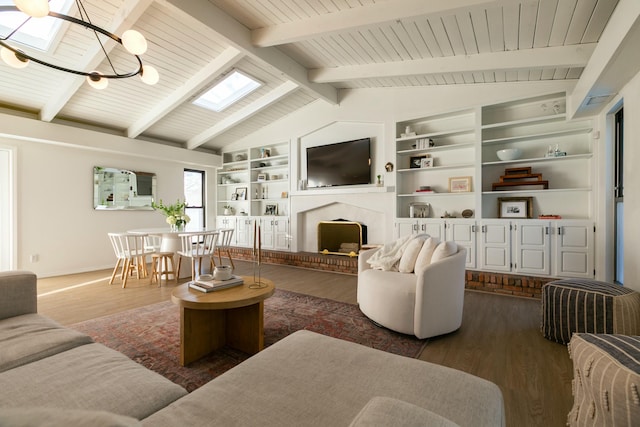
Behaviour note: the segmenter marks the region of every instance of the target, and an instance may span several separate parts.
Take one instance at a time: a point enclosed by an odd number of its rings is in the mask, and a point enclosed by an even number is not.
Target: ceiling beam
[[[313,83],[308,81],[306,69],[283,52],[276,48],[258,48],[252,45],[250,30],[241,24],[225,12],[208,1],[204,0],[157,0],[178,10],[201,22],[215,32],[229,44],[262,64],[273,67],[281,72],[288,79],[305,88],[318,97],[334,105],[338,105],[338,94],[337,89],[329,85]]]
[[[497,70],[506,71],[535,68],[578,67],[585,67],[597,43],[588,44],[530,49],[516,51],[500,52],[462,56],[454,56],[424,59],[409,61],[314,69],[309,70],[309,80],[318,83],[339,82],[367,78],[380,78],[436,74],[479,72]]]
[[[179,106],[190,97],[213,79],[217,77],[244,57],[244,54],[235,48],[229,47],[211,61],[194,75],[184,84],[152,109],[145,114],[128,128],[126,133],[129,138],[134,138],[138,136],[166,115]]]
[[[48,122],[54,119],[79,89],[85,82],[85,78],[74,75],[69,75],[65,82],[58,85],[55,92],[49,97],[49,101],[44,105],[39,114],[40,120]],[[115,34],[121,34],[134,26],[135,22],[139,19],[154,0],[127,0],[114,16],[111,23],[106,29]],[[94,43],[83,56],[84,60],[76,65],[77,70],[92,70],[97,69],[100,64],[105,61],[105,56],[99,43]],[[107,54],[117,46],[115,41],[109,39],[103,43]]]
[[[396,0],[385,2],[377,3],[363,7],[358,7],[316,16],[309,18],[256,29],[251,32],[251,39],[254,46],[264,47],[273,46],[302,41],[338,32],[350,31],[414,17],[452,11],[454,9],[492,3],[486,0]]]
[[[188,140],[186,145],[188,149],[195,149],[209,140],[219,135],[243,121],[263,110],[292,92],[299,88],[297,84],[291,81],[287,81],[255,101],[223,119],[210,128],[204,131]]]

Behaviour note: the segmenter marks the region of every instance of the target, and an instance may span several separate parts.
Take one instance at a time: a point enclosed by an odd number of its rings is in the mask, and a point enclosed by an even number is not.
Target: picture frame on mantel
[[[533,197],[508,197],[504,198],[498,198],[498,218],[533,218]]]

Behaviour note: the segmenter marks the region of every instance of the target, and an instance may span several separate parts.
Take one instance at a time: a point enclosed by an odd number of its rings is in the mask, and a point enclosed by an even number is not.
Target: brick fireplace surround
[[[516,296],[540,299],[542,286],[546,283],[557,279],[545,277],[524,276],[489,272],[466,270],[466,289]],[[301,252],[285,252],[262,250],[262,259],[264,263],[269,264],[289,265],[298,267],[353,275],[357,274],[358,257],[353,257],[337,255],[325,255],[317,253]],[[247,248],[231,247],[231,254],[234,259],[252,260],[251,249]]]

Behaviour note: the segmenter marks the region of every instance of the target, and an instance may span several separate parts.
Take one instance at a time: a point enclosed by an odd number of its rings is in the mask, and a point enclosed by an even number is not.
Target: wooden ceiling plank
[[[163,117],[175,109],[214,78],[222,73],[239,61],[244,55],[238,50],[232,47],[229,47],[195,74],[183,85],[173,93],[155,106],[127,129],[127,136],[131,138],[135,138]]]
[[[455,55],[463,55],[467,54],[463,41],[462,35],[455,15],[447,15],[442,17],[442,22],[446,32],[448,36],[449,42]]]
[[[535,32],[534,37],[534,46],[535,48],[548,46],[555,17],[558,5],[558,0],[540,0]]]
[[[220,121],[210,128],[189,139],[186,144],[186,148],[192,150],[202,145],[209,140],[235,126],[250,117],[258,113],[299,88],[297,84],[291,81],[287,81],[261,98],[250,104],[233,114]]]
[[[617,4],[617,0],[599,0],[592,16],[589,22],[582,40],[583,43],[597,42],[611,16]]]
[[[309,77],[311,81],[324,83],[338,81],[345,81],[363,78],[382,78],[387,77],[438,73],[471,72],[493,70],[514,70],[544,67],[581,67],[585,66],[597,44],[586,44],[588,45],[554,47],[463,56],[424,59],[412,61],[401,61],[357,66],[325,68],[309,70]]]
[[[537,0],[524,1],[521,5],[520,20],[520,28],[518,45],[518,49],[529,49],[533,47],[535,32],[535,24],[537,20],[538,4]]]
[[[474,30],[470,12],[465,12],[456,14],[456,18],[462,41],[464,48],[465,54],[469,55],[476,54],[480,53],[478,49],[477,42],[474,31]]]
[[[519,45],[520,17],[520,6],[519,2],[514,4],[508,4],[503,7],[504,29],[504,36],[505,50],[510,51],[517,50]]]
[[[564,0],[559,2],[551,32],[549,42],[549,46],[555,46],[564,45],[568,30],[577,2],[577,0]]]
[[[164,4],[169,5],[201,22],[226,40],[230,45],[267,65],[278,69],[292,81],[316,94],[316,96],[334,105],[338,104],[337,90],[333,86],[313,83],[307,80],[307,70],[277,48],[257,48],[251,44],[251,33],[248,29],[212,3],[195,0],[155,0]]]
[[[59,84],[55,92],[49,97],[49,101],[44,105],[40,112],[39,116],[42,121],[49,122],[55,118],[78,90],[85,82],[84,78],[77,77],[70,79],[65,79],[64,84]],[[132,28],[135,23],[153,2],[153,0],[127,0],[113,18],[112,23],[108,26],[108,30],[116,34],[121,34],[126,30]],[[76,66],[78,69],[85,70],[95,69],[105,60],[104,53],[101,47],[98,43],[94,43],[83,57],[84,61]],[[108,54],[116,45],[114,41],[104,43],[104,48]]]
[[[500,5],[495,7],[490,7],[486,9],[491,49],[492,52],[499,52],[505,50],[504,35],[503,9]]]
[[[252,43],[256,46],[265,47],[291,43],[318,37],[337,32],[354,30],[387,23],[413,17],[440,13],[454,9],[473,6],[489,2],[485,0],[431,0],[427,2],[423,0],[398,0],[377,3],[370,5],[343,10],[339,12],[322,14],[298,21],[256,29],[251,32]]]
[[[491,52],[491,48],[488,25],[486,13],[484,9],[473,9],[470,13],[476,40],[476,44],[478,47],[478,53],[486,53]]]

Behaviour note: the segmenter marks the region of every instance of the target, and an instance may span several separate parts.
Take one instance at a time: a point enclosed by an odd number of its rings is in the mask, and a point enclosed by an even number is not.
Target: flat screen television
[[[307,187],[312,188],[349,185],[371,184],[371,166],[370,149],[371,141],[369,137],[355,140],[307,148],[306,152],[307,166]]]

